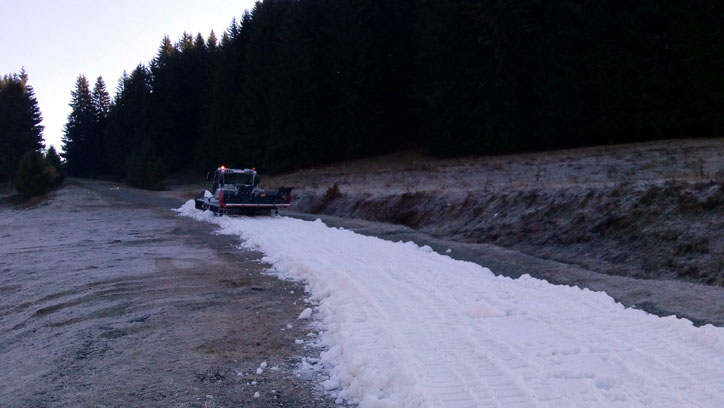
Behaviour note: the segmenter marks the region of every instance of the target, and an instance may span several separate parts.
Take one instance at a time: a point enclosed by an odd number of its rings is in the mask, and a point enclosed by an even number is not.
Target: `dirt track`
[[[307,350],[294,342],[312,330],[296,319],[305,306],[302,286],[263,274],[265,267],[258,253],[239,250],[236,238],[212,234],[211,226],[174,215],[170,210],[181,201],[100,182],[71,181],[69,186],[55,193],[46,204],[23,210],[0,207],[0,359],[0,407],[117,406],[205,406],[283,406],[306,407],[335,406],[316,390],[317,378],[296,376],[300,356],[318,354],[318,350]],[[259,376],[254,372],[264,360],[269,365]]]

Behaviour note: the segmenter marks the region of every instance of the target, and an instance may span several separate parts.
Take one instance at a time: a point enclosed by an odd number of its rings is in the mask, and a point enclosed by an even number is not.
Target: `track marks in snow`
[[[683,319],[661,318],[621,306],[605,294],[555,285],[525,276],[516,280],[494,276],[490,271],[472,263],[456,261],[410,243],[394,243],[325,226],[321,221],[309,222],[286,218],[215,218],[193,209],[193,202],[181,208],[180,213],[218,224],[222,233],[241,235],[245,247],[261,250],[280,276],[307,281],[312,297],[319,302],[318,311],[325,329],[321,340],[326,349],[320,354],[340,399],[367,407],[677,407],[681,406],[724,407],[724,329],[708,326],[696,328]]]

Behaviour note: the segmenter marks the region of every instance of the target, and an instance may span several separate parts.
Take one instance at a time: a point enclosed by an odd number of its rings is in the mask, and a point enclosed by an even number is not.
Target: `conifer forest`
[[[476,0],[263,0],[218,35],[184,34],[180,39],[162,38],[154,59],[121,77],[111,98],[102,77],[92,82],[79,75],[71,99],[72,112],[65,127],[64,156],[70,175],[133,178],[139,167],[173,172],[208,170],[222,164],[279,172],[405,149],[417,149],[436,156],[491,154],[673,138],[721,136],[724,125],[724,3],[713,0],[689,4],[672,1],[622,1],[524,0],[507,2]]]

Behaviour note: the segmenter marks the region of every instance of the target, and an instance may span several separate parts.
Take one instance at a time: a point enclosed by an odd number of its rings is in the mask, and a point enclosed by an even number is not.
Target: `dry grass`
[[[625,145],[604,146],[526,154],[439,159],[431,158],[415,152],[393,154],[289,173],[265,178],[265,187],[273,187],[287,185],[295,186],[297,190],[308,190],[323,194],[326,187],[338,183],[351,192],[375,192],[405,193],[428,190],[501,192],[524,191],[541,188],[597,187],[610,186],[625,182],[641,186],[674,181],[691,183],[712,181],[719,182],[724,181],[724,138],[714,139],[672,140]]]

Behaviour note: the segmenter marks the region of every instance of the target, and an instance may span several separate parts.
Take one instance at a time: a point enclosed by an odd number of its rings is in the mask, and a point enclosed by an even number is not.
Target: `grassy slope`
[[[598,272],[655,279],[681,279],[724,286],[724,241],[719,233],[724,226],[724,139],[697,139],[587,148],[529,154],[437,160],[411,153],[385,156],[265,178],[264,186],[291,185],[296,187],[295,210],[354,217],[403,224],[437,236],[468,242],[491,243],[540,257],[580,265]]]

